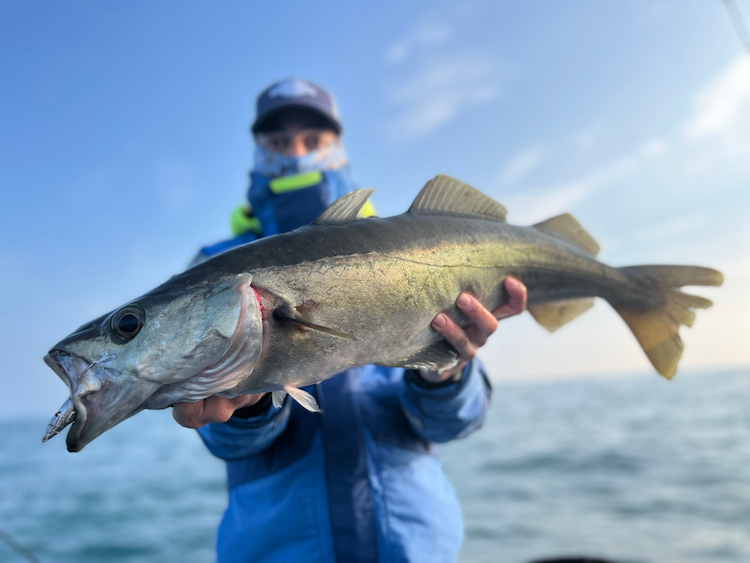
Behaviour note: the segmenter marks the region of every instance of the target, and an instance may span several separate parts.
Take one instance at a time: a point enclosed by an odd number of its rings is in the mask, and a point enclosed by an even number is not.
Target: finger
[[[232,399],[216,396],[211,396],[204,400],[204,408],[202,420],[204,424],[216,422],[227,422],[237,408]]]
[[[258,394],[242,395],[233,399],[230,399],[234,409],[236,410],[240,408],[251,406],[255,404],[266,394],[263,393]]]
[[[493,314],[483,306],[479,300],[467,293],[462,293],[457,300],[457,304],[460,310],[468,317],[472,324],[468,327],[465,330],[470,340],[479,346],[483,346],[489,336],[495,332],[497,328],[497,320]]]
[[[477,347],[473,344],[464,330],[453,322],[446,314],[440,313],[432,320],[432,327],[446,339],[454,348],[458,352],[459,356],[462,360],[469,361],[475,357]]]
[[[189,428],[199,428],[205,424],[201,422],[203,414],[203,406],[204,400],[192,403],[179,403],[174,405],[172,413],[176,422],[182,426]]]
[[[527,287],[521,282],[515,278],[507,277],[504,282],[505,289],[508,294],[508,301],[498,307],[492,311],[493,316],[498,320],[500,320],[519,314],[526,309],[527,295]]]

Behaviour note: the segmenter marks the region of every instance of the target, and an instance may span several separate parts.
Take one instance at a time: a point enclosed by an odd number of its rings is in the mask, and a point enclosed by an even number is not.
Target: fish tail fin
[[[712,305],[711,300],[684,293],[675,288],[689,285],[718,286],[724,281],[721,272],[708,268],[689,266],[635,266],[620,268],[620,271],[633,276],[653,279],[664,292],[663,304],[656,310],[637,310],[614,307],[634,334],[653,366],[664,378],[671,379],[674,375],[684,347],[678,331],[682,325],[691,327],[695,318],[694,309],[705,309]]]
[[[619,268],[619,270],[627,274],[654,278],[662,286],[671,288],[687,286],[720,286],[723,282],[723,275],[718,271],[710,268],[694,266],[652,265],[645,266],[632,266]]]

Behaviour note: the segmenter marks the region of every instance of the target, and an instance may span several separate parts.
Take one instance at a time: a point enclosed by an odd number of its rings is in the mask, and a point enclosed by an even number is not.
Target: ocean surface
[[[538,558],[567,555],[599,556],[622,562],[697,563],[750,562],[750,370],[681,374],[670,384],[652,375],[566,382],[497,384],[485,428],[471,437],[438,450],[463,506],[466,538],[461,561],[522,563]],[[113,429],[78,454],[67,453],[62,435],[43,445],[40,441],[47,419],[0,420],[0,562],[212,562],[215,531],[226,501],[223,464],[209,455],[193,432],[174,424],[168,411],[143,413]]]

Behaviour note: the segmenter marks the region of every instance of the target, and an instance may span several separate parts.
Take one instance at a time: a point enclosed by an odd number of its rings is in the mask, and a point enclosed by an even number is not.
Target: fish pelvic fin
[[[330,205],[312,224],[344,224],[358,219],[364,215],[371,214],[372,207],[365,209],[368,199],[375,190],[369,189],[360,189],[348,193],[339,198]]]
[[[600,247],[596,241],[580,224],[571,214],[565,214],[559,215],[537,224],[533,225],[534,228],[548,233],[565,240],[573,244],[579,248],[595,256],[599,253]]]
[[[505,207],[471,186],[463,183],[447,175],[438,175],[428,182],[419,193],[409,209],[409,213],[420,215],[431,215],[469,217],[494,220],[504,222],[506,218],[506,211]]]
[[[664,289],[665,297],[664,304],[657,310],[643,311],[615,308],[631,330],[654,367],[663,377],[670,379],[674,376],[684,346],[678,332],[681,326],[692,326],[695,316],[693,309],[704,309],[711,306],[712,302],[705,298],[684,293],[675,288],[689,285],[720,286],[724,278],[720,272],[708,268],[689,266],[635,266],[620,268],[620,270],[631,275],[651,278]]]
[[[284,390],[277,390],[272,392],[272,403],[275,408],[281,408],[286,397],[288,393]]]
[[[528,311],[532,315],[536,322],[549,331],[553,332],[565,325],[590,309],[594,304],[594,298],[581,298],[575,299],[563,300],[528,306]]]
[[[303,390],[290,385],[284,386],[284,391],[302,406],[302,407],[311,412],[316,412],[320,413],[322,412],[315,398],[309,393]]]

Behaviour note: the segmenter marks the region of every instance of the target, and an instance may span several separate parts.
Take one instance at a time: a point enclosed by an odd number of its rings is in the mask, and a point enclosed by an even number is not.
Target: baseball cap
[[[335,101],[333,97],[328,91],[309,81],[299,78],[290,78],[275,83],[267,88],[258,96],[256,104],[256,118],[251,128],[254,134],[262,131],[271,118],[282,110],[294,108],[308,109],[317,114],[340,135],[342,129],[339,119]]]

